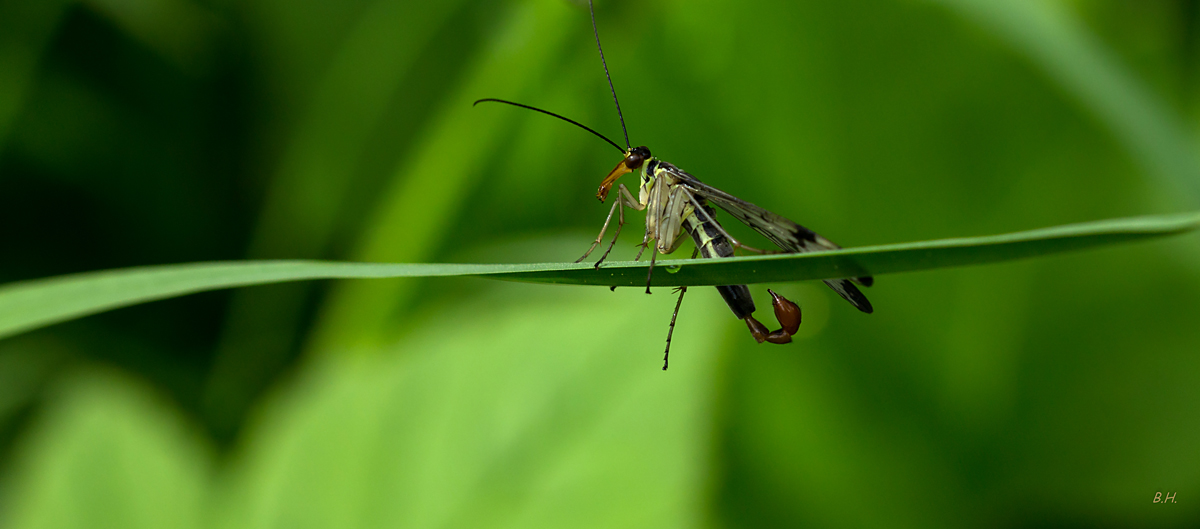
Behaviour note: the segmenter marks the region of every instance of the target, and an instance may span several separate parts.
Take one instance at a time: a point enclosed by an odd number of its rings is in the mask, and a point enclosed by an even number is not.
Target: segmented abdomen
[[[734,253],[733,248],[728,239],[716,224],[714,210],[704,200],[696,197],[707,216],[696,212],[686,216],[683,222],[684,229],[693,239],[702,257],[709,258],[719,258],[732,257]],[[724,285],[715,287],[737,318],[743,319],[752,314],[756,308],[746,285]]]

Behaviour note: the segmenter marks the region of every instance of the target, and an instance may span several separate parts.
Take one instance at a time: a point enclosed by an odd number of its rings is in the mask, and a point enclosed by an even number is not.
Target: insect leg
[[[676,289],[679,293],[679,297],[670,322],[664,355],[663,371],[667,371],[670,347],[677,316],[684,296],[687,290],[687,286],[681,286]]]
[[[684,237],[686,232],[683,228],[683,223],[689,219],[693,213],[685,208],[680,208],[680,211],[674,212],[666,218],[666,222],[671,222],[675,224],[675,232],[670,244],[662,253],[666,254],[670,254],[677,250],[688,238]],[[698,246],[692,257],[694,259],[700,250]],[[664,233],[663,237],[668,237],[672,235]]]
[[[759,254],[769,254],[788,253],[783,251],[771,250],[764,250],[756,248],[743,244],[731,235],[711,216],[704,209],[699,203],[694,196],[689,194],[689,196],[698,214],[703,216],[705,221],[713,223],[717,228],[730,242],[734,247]]]
[[[658,244],[662,239],[665,223],[670,221],[663,220],[666,216],[664,210],[667,201],[663,198],[668,187],[660,184],[654,187],[654,198],[649,199],[646,206],[651,210],[647,212],[647,226],[648,232],[653,225],[653,230],[646,235],[653,241],[648,240],[647,242],[653,242],[653,247],[650,264],[647,276],[646,293],[651,294],[650,287],[652,275],[659,249]],[[649,220],[653,217],[653,221]]]
[[[669,248],[668,248],[667,254],[672,253],[680,247],[686,239],[681,232],[675,239]]]
[[[645,250],[649,245],[650,235],[650,231],[648,227],[643,239],[642,243],[639,244],[640,248],[639,252],[635,258],[635,261],[640,261],[640,259]]]
[[[653,269],[655,264],[656,258],[658,252],[656,247],[652,251],[652,255],[650,265],[648,271],[646,287],[646,293],[651,295],[650,286]]]
[[[644,209],[643,205],[639,204],[625,186],[621,183],[617,199],[613,205],[599,234],[587,251],[580,258],[575,261],[577,263],[582,261],[587,258],[602,241],[605,233],[611,221],[614,211],[618,212],[618,225],[615,231],[612,241],[602,256],[595,264],[595,268],[599,268],[602,262],[607,258],[620,234],[622,228],[625,223],[623,207],[631,207],[639,211]]]
[[[680,195],[687,194],[687,199],[680,197],[674,209],[668,213],[667,219],[674,227],[674,237],[669,245],[663,253],[668,254],[672,253],[678,249],[687,238],[683,237],[685,233],[689,233],[688,229],[695,229],[685,227],[685,225],[692,226],[695,213],[693,207],[689,202],[694,198],[685,188],[679,187],[678,191]],[[699,254],[701,243],[698,242],[692,257],[693,259]],[[671,235],[664,234],[664,238]]]
[[[646,229],[641,246],[642,246],[634,260],[639,261],[646,248],[652,241],[657,242],[661,224],[662,212],[663,196],[664,185],[660,184],[654,186],[647,196],[644,206],[647,210],[646,221]]]
[[[583,255],[574,262],[577,263],[581,262],[589,256],[593,251],[602,241],[604,235],[609,225],[614,212],[621,206],[621,200],[618,199],[613,205],[599,234],[595,240]],[[619,221],[618,230],[623,221],[623,212]],[[598,268],[599,263],[597,263]]]
[[[669,352],[674,329],[683,298],[687,290],[687,286],[682,286],[675,289],[680,294],[670,322],[668,335],[666,341],[666,346],[664,354],[664,360],[663,371],[667,370],[668,366]],[[695,259],[699,253],[699,249],[694,249],[691,259]]]
[[[656,226],[657,230],[655,237],[658,251],[664,255],[672,252],[677,246],[676,242],[683,230],[682,226],[685,212],[691,197],[690,193],[682,186],[671,186],[664,190],[665,199],[662,203],[657,220]]]
[[[594,267],[599,268],[601,263],[605,260],[615,245],[619,236],[621,229],[625,223],[624,212],[624,207],[630,207],[640,212],[646,207],[635,200],[629,190],[624,184],[620,184],[617,202],[622,205],[619,210],[619,220],[617,228],[612,240],[601,257]]]

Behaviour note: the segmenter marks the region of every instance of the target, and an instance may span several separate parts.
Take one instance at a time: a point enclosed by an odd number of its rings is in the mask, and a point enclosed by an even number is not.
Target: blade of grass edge
[[[0,285],[0,338],[59,322],[130,305],[218,289],[312,279],[471,276],[540,283],[614,286],[643,286],[648,263],[614,261],[597,270],[587,263],[495,264],[403,264],[303,261],[235,261],[153,266],[83,273]],[[653,286],[690,286],[811,280],[912,271],[1000,262],[1179,234],[1200,228],[1200,211],[1183,214],[1129,218],[1068,225],[1000,235],[927,241],[856,248],[830,252],[741,257],[718,260],[675,260],[659,264],[652,279]]]

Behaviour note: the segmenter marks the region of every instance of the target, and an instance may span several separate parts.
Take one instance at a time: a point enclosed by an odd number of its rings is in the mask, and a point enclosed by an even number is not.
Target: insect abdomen
[[[719,227],[715,225],[715,221],[701,221],[698,214],[694,212],[685,218],[683,224],[684,228],[692,237],[701,255],[706,258],[719,258],[732,257],[734,253],[732,246]],[[737,318],[744,319],[753,313],[756,308],[747,285],[723,285],[716,288]],[[715,212],[707,203],[701,202],[707,219],[715,219]]]

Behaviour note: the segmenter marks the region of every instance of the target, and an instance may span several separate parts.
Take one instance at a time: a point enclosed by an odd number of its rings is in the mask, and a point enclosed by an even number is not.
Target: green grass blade
[[[134,268],[86,273],[17,283],[0,287],[0,337],[111,309],[210,290],[311,279],[470,276],[543,283],[618,286],[641,286],[645,282],[647,262],[612,262],[597,270],[587,263],[507,264],[400,264],[303,261],[244,261],[197,263]],[[992,236],[938,240],[848,249],[832,252],[743,257],[719,260],[678,260],[660,264],[653,275],[653,286],[706,285],[795,281],[923,270],[1006,261],[1167,236],[1200,228],[1200,213],[1105,220]]]

